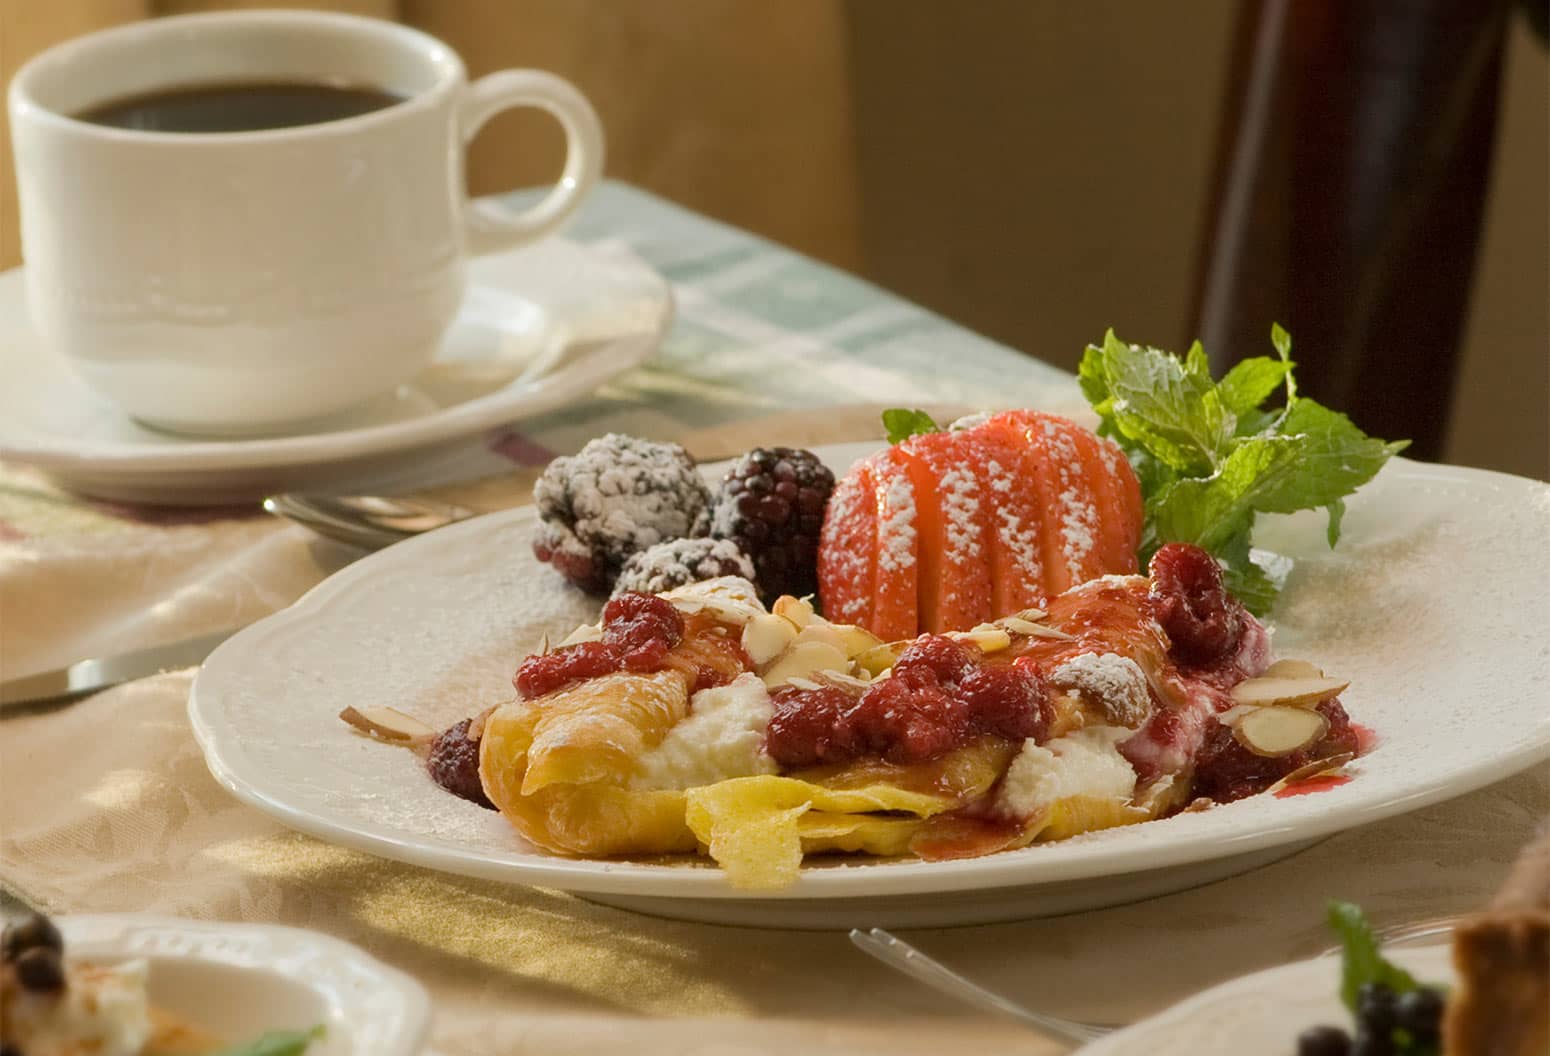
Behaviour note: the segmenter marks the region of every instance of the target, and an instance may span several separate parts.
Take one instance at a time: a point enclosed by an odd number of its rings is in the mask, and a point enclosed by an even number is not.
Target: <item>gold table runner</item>
[[[436,1009],[435,1046],[447,1056],[520,1053],[933,1053],[981,1046],[1038,1056],[1064,1051],[1021,1027],[971,1011],[865,958],[841,934],[738,929],[659,920],[591,904],[562,893],[463,879],[377,859],[291,832],[220,790],[206,770],[184,715],[191,672],[174,672],[119,687],[61,711],[0,722],[0,875],[55,912],[147,911],[202,918],[286,923],[333,933],[410,973],[431,989]],[[1280,863],[1198,889],[1133,905],[1040,921],[908,933],[918,945],[1008,996],[1059,1015],[1127,1022],[1219,980],[1324,950],[1323,902],[1329,896],[1358,900],[1382,926],[1457,914],[1484,902],[1550,805],[1550,770],[1539,768],[1465,797],[1331,838]],[[242,622],[284,605],[347,559],[349,553],[292,526],[251,518],[172,525],[81,521],[86,514],[39,488],[34,519],[73,519],[70,529],[29,543],[25,555],[0,549],[0,669],[7,677],[65,662],[83,649],[130,648]],[[760,443],[812,444],[873,434],[874,408],[820,415],[790,415],[690,434],[684,442],[707,457]],[[532,480],[524,473],[446,490],[455,497],[489,509],[521,500]]]

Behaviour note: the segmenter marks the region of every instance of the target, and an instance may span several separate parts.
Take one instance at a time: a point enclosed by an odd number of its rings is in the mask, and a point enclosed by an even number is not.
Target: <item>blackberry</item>
[[[710,491],[691,458],[681,446],[611,433],[588,442],[578,455],[554,459],[533,490],[541,524],[533,545],[536,558],[550,564],[585,591],[606,595],[626,561],[633,555],[668,540],[705,535],[710,523]]]
[[[427,761],[427,767],[431,776],[436,783],[453,794],[487,809],[496,809],[483,790],[479,773],[480,739],[468,736],[472,719],[464,719],[445,730],[432,744]]]
[[[689,584],[726,576],[735,576],[753,580],[756,576],[754,565],[734,541],[701,537],[674,540],[657,544],[632,556],[626,561],[614,586],[613,597],[628,592],[655,594]]]
[[[711,528],[712,537],[734,541],[753,562],[759,587],[766,601],[785,594],[801,597],[817,592],[817,553],[825,508],[835,485],[833,473],[810,451],[783,447],[753,449],[739,458],[722,480],[714,505]]]

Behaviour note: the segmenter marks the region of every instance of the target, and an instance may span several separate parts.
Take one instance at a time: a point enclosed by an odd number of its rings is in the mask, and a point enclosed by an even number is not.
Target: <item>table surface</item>
[[[1062,1050],[1021,1027],[972,1012],[862,957],[838,934],[740,930],[642,918],[559,894],[447,877],[328,846],[288,831],[232,799],[209,778],[182,714],[191,672],[171,672],[101,693],[62,711],[0,722],[0,881],[54,911],[162,913],[295,924],[337,934],[421,978],[437,1002],[436,1045],[446,1053],[693,1052],[932,1052],[967,1040],[1038,1055]],[[1069,375],[984,339],[868,284],[619,184],[605,184],[567,234],[583,242],[628,248],[674,283],[677,320],[658,357],[577,406],[478,439],[501,474],[440,489],[485,509],[522,501],[542,460],[610,429],[681,440],[704,456],[764,443],[809,444],[875,436],[876,404],[1072,407],[1079,398]],[[1464,913],[1484,902],[1550,805],[1550,773],[1541,767],[1469,796],[1338,836],[1253,874],[1140,904],[1049,920],[909,934],[912,941],[1011,997],[1061,1015],[1128,1021],[1220,980],[1325,949],[1323,901],[1332,895],[1361,902],[1383,926]],[[68,497],[22,467],[0,465],[0,678],[253,621],[284,606],[357,555],[250,509],[152,510]]]

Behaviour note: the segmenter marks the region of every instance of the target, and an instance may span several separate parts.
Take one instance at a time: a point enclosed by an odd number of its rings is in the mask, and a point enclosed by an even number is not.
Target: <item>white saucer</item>
[[[432,1021],[429,996],[415,980],[344,942],[312,931],[270,925],[197,921],[131,914],[57,917],[70,958],[105,964],[145,957],[149,962],[148,992],[154,1005],[232,1042],[248,1041],[270,1030],[304,1030],[322,1024],[326,1035],[307,1049],[309,1056],[411,1056],[421,1053]]]
[[[1080,1050],[1079,1056],[1234,1056],[1246,1053],[1292,1053],[1299,1033],[1312,1026],[1328,1024],[1351,1029],[1351,1017],[1338,999],[1341,963],[1337,957],[1329,956],[1274,968],[1224,983]],[[1404,967],[1424,983],[1447,986],[1455,982],[1449,945],[1385,951],[1385,956]]]
[[[405,472],[405,456],[476,437],[479,432],[562,407],[643,361],[657,348],[672,319],[672,294],[666,280],[625,252],[607,252],[557,238],[520,250],[473,259],[468,295],[433,364],[390,397],[317,423],[302,434],[258,439],[206,439],[166,434],[142,426],[84,386],[46,346],[29,321],[22,268],[0,273],[0,459],[37,467],[72,491],[131,502],[197,504],[249,501],[273,491],[365,486]]]

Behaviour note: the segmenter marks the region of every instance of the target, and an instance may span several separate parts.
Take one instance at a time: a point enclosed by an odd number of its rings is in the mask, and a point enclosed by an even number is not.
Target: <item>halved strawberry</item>
[[[1136,555],[1141,525],[1139,514],[1139,486],[1127,461],[1115,444],[1075,425],[1069,431],[1079,451],[1097,514],[1098,559],[1104,573],[1133,574],[1137,569]],[[1133,488],[1137,510],[1132,514],[1130,492]]]
[[[919,512],[916,491],[902,457],[895,458],[894,450],[890,449],[869,459],[876,503],[876,552],[870,630],[885,642],[914,637],[918,632],[918,599],[920,536]]]
[[[1038,511],[1038,535],[1041,549],[1042,583],[1045,597],[1053,597],[1080,580],[1073,578],[1073,565],[1068,550],[1063,522],[1061,497],[1067,486],[1062,482],[1060,464],[1044,422],[1051,416],[1033,411],[1006,411],[986,423],[1001,429],[1021,455],[1015,474],[1032,495],[1032,507]]]
[[[1008,615],[1043,603],[1045,596],[1041,527],[1043,511],[1039,494],[1023,474],[1025,448],[1006,426],[986,423],[960,433],[957,447],[978,481],[986,522],[986,560],[992,597],[990,608],[992,616]]]
[[[820,539],[817,567],[820,600],[826,619],[870,627],[875,579],[875,561],[878,548],[875,482],[868,462],[863,461],[854,467],[837,482],[826,508]]]
[[[982,500],[980,480],[964,455],[971,442],[964,433],[935,433],[916,436],[895,447],[896,461],[902,460],[913,484],[917,503],[919,546],[918,598],[920,630],[936,633],[951,630],[966,630],[993,617],[987,504]]]

